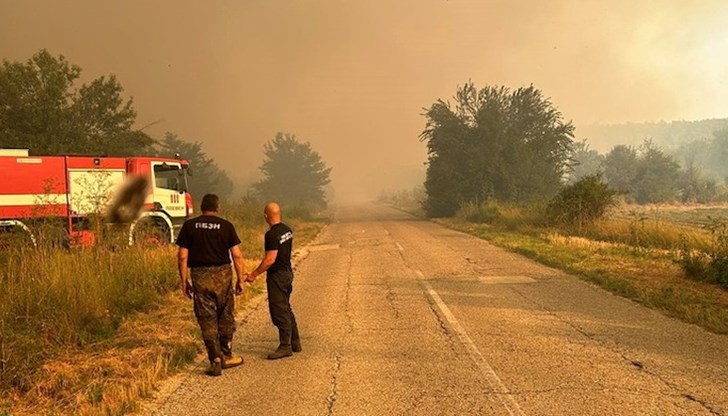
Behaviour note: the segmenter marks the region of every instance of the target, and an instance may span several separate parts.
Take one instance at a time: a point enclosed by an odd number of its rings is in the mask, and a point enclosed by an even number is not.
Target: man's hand
[[[240,295],[244,293],[243,279],[238,278],[236,282],[235,289],[235,295]]]
[[[256,280],[256,276],[255,278],[252,273],[246,273],[245,282],[252,283]]]
[[[189,281],[185,281],[185,283],[181,285],[181,289],[184,296],[190,299],[193,299],[193,288]]]

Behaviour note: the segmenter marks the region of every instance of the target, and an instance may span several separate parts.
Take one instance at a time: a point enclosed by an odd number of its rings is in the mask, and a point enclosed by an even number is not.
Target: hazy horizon
[[[457,86],[471,80],[478,86],[503,85],[513,88],[533,84],[577,127],[576,138],[581,140],[580,125],[726,118],[728,54],[728,4],[715,0],[695,4],[678,1],[651,2],[541,1],[380,1],[351,3],[338,1],[218,2],[134,1],[120,3],[85,1],[59,2],[52,1],[20,2],[0,1],[0,59],[25,61],[42,47],[82,67],[84,80],[114,73],[134,101],[138,127],[158,122],[145,130],[158,139],[167,130],[186,140],[202,142],[207,153],[238,182],[256,178],[264,144],[278,132],[288,132],[312,144],[331,168],[335,196],[341,200],[374,198],[382,188],[410,187],[425,170],[426,148],[417,136],[426,127],[422,109],[439,99],[451,99]]]

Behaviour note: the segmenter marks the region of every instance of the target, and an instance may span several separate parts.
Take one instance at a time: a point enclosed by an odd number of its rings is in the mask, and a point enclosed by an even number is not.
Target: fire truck
[[[182,223],[193,214],[192,197],[188,191],[187,178],[189,171],[189,163],[179,158],[136,157],[52,156],[31,156],[26,149],[0,149],[0,230],[21,230],[26,232],[35,245],[36,239],[30,225],[40,219],[54,218],[62,220],[70,245],[89,245],[95,242],[94,230],[89,225],[89,218],[100,213],[127,177],[144,175],[150,184],[141,216],[130,224],[127,231],[130,245],[135,241],[135,230],[142,224],[152,224],[162,242],[172,242]]]

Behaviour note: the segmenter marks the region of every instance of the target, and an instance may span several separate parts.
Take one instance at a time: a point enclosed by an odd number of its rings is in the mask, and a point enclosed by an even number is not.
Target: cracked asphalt
[[[270,322],[264,295],[241,313],[234,348],[247,359],[244,366],[224,371],[223,377],[209,378],[203,374],[204,362],[169,383],[147,414],[159,415],[691,415],[728,415],[728,337],[715,335],[613,295],[576,278],[495,247],[486,242],[382,206],[366,204],[339,208],[334,222],[324,230],[297,265],[292,302],[302,336],[303,352],[286,359],[268,362],[264,356],[276,347],[277,333]]]

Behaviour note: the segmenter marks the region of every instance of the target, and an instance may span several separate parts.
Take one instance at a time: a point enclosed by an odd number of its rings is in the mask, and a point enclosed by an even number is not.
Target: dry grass
[[[154,311],[136,314],[125,320],[114,336],[106,340],[82,347],[68,347],[41,367],[30,390],[22,392],[16,390],[6,403],[8,414],[25,415],[122,415],[139,410],[139,400],[151,398],[160,381],[182,370],[203,351],[198,327],[193,317],[192,303],[175,291],[163,297],[160,307]],[[247,291],[245,295],[236,299],[238,309],[252,298],[263,292],[263,282],[259,281]]]
[[[437,220],[442,224],[488,240],[499,246],[524,255],[552,267],[558,268],[594,283],[614,293],[634,300],[647,306],[662,310],[665,314],[700,326],[715,333],[728,334],[728,292],[717,285],[687,279],[675,259],[673,251],[661,248],[657,249],[623,243],[597,240],[565,234],[561,231],[547,228],[523,227],[513,230],[501,225],[475,224],[456,219]]]
[[[594,277],[601,277],[595,280],[609,290],[611,281],[621,279],[629,285],[630,289],[628,296],[644,304],[661,309],[669,315],[700,326],[717,333],[728,334],[728,292],[713,284],[686,279],[683,270],[674,260],[674,253],[667,250],[638,250],[628,245],[590,241],[582,238],[564,237],[549,240],[554,246],[576,251],[585,255],[583,261],[566,266],[583,274]]]
[[[16,247],[11,251],[3,250],[0,262],[0,313],[0,415],[52,414],[57,415],[115,415],[126,414],[136,409],[138,401],[151,395],[158,381],[179,370],[196,357],[202,347],[190,302],[179,295],[174,246],[152,248],[144,247],[121,248],[101,245],[94,248],[70,251],[53,247],[43,247],[37,250]],[[231,206],[227,216],[235,223],[244,243],[247,270],[253,268],[262,253],[263,235],[266,229],[259,207]],[[323,222],[302,222],[294,219],[289,221],[296,231],[296,243],[300,246],[311,240],[323,226]],[[241,303],[264,290],[258,283],[239,299]]]
[[[610,217],[615,218],[629,219],[633,218],[637,215],[643,216],[653,220],[680,225],[685,225],[695,227],[699,227],[705,224],[708,217],[719,218],[728,218],[728,204],[714,204],[710,205],[692,204],[661,204],[643,205],[625,204],[615,209],[610,213]]]
[[[110,339],[83,347],[69,347],[62,354],[42,365],[32,388],[20,397],[16,396],[14,410],[16,414],[42,414],[46,413],[87,415],[108,414],[124,414],[136,409],[136,401],[140,398],[149,397],[158,381],[177,371],[197,355],[202,347],[196,335],[197,327],[191,317],[191,304],[175,292],[163,297],[164,307],[148,313],[141,313],[131,317],[123,323],[116,334]]]
[[[114,250],[100,246],[89,249],[70,251],[48,248],[33,250],[20,249],[9,258],[0,273],[0,298],[3,302],[0,308],[0,343],[3,363],[0,381],[4,393],[11,398],[12,406],[48,406],[54,409],[74,408],[83,401],[80,396],[104,397],[105,387],[91,381],[99,375],[114,374],[115,360],[102,354],[105,348],[116,348],[116,339],[132,340],[134,327],[129,318],[166,312],[157,307],[165,302],[165,294],[178,286],[172,246],[152,250],[137,248]],[[129,350],[119,357],[136,359],[142,366],[155,351]],[[44,414],[47,410],[34,412],[25,409],[15,414]]]
[[[0,319],[3,324],[0,330],[0,341],[4,354],[0,381],[4,386],[26,390],[31,389],[35,371],[46,359],[67,346],[83,346],[105,339],[116,331],[128,315],[154,307],[162,295],[177,285],[175,266],[170,260],[175,255],[171,246],[148,251],[138,247],[120,250],[114,250],[100,246],[89,249],[70,251],[59,249],[18,249],[6,262],[4,268],[0,269]]]
[[[712,239],[709,233],[703,229],[669,222],[642,217],[630,219],[619,218],[602,220],[580,231],[572,230],[572,232],[580,234],[590,239],[627,244],[647,248],[678,249],[685,244],[697,250],[706,250],[712,245]]]

